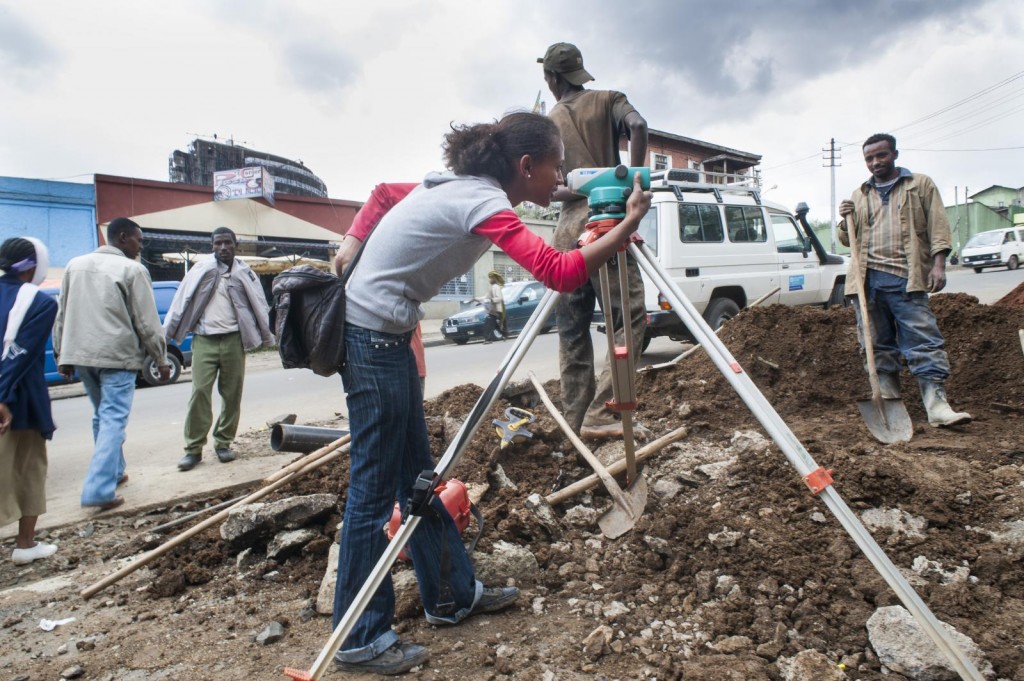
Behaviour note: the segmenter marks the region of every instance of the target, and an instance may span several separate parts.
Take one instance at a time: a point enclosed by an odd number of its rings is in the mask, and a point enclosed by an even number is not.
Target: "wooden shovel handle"
[[[578,437],[555,407],[541,384],[533,372],[528,372],[529,378],[552,417],[559,425],[567,437],[595,471],[613,499],[627,514],[631,513],[631,508],[621,488],[608,471],[604,465],[586,446]]]
[[[859,245],[853,211],[845,217],[850,244],[851,254],[851,266],[849,271],[853,277],[857,294],[858,304],[861,314],[862,333],[870,384],[872,392],[872,398],[882,414],[880,387],[874,355],[872,331],[869,318],[863,278],[861,274]]]

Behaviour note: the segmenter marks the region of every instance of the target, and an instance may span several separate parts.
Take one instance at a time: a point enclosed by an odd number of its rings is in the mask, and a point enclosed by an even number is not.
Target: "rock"
[[[499,488],[506,488],[514,491],[518,489],[517,485],[509,477],[502,466],[499,463],[495,468],[492,474],[494,476],[496,483]]]
[[[488,585],[503,584],[510,578],[518,582],[526,582],[535,581],[540,573],[540,567],[536,558],[528,548],[502,541],[496,541],[490,554],[475,553],[473,557],[476,578]]]
[[[653,486],[653,491],[655,495],[663,499],[671,499],[676,497],[682,489],[683,485],[676,480],[659,479]]]
[[[626,605],[619,601],[613,601],[613,602],[602,607],[602,614],[605,619],[611,621],[623,615],[627,614],[631,611]]]
[[[777,664],[781,673],[781,681],[843,681],[847,678],[843,671],[825,655],[815,650],[804,650],[790,658],[782,657],[777,660]]]
[[[561,538],[562,534],[561,527],[553,510],[540,494],[534,493],[529,496],[525,502],[525,507],[534,514],[549,533],[554,541]]]
[[[285,633],[284,628],[280,623],[275,621],[270,623],[266,628],[255,637],[255,642],[260,645],[267,645],[275,643],[283,638]]]
[[[62,679],[75,679],[81,677],[85,672],[83,667],[76,665],[75,666],[69,667],[63,670],[60,674]]]
[[[1005,532],[990,532],[993,541],[1017,545],[1024,545],[1024,520],[1016,520],[1004,523],[1005,528]]]
[[[731,457],[726,460],[700,465],[694,469],[706,476],[709,480],[716,480],[724,476],[728,475],[728,469],[737,461],[736,457]]]
[[[596,524],[598,513],[594,508],[582,505],[577,505],[567,510],[564,515],[564,521],[578,527],[588,527]]]
[[[755,450],[759,450],[768,445],[768,441],[757,431],[748,430],[734,432],[730,442],[730,447],[735,453],[740,454],[746,453]]]
[[[934,576],[939,578],[941,584],[949,584],[966,582],[970,574],[969,568],[965,566],[956,567],[948,570],[944,569],[941,563],[929,560],[924,556],[917,556],[912,563],[912,568],[914,572],[924,577]]]
[[[329,550],[327,564],[318,593],[315,606],[317,612],[322,615],[329,615],[333,613],[336,580],[340,546],[334,542]]]
[[[877,609],[867,621],[868,638],[880,662],[886,667],[915,681],[955,681],[958,677],[947,659],[908,611],[901,606],[888,606]],[[992,668],[974,641],[948,624],[939,622],[987,679],[995,675]]]
[[[337,507],[338,497],[333,494],[310,494],[300,497],[291,497],[263,504],[259,503],[236,507],[228,511],[228,517],[220,527],[220,537],[237,549],[242,549],[270,538],[282,530],[295,530],[329,514]]]
[[[289,530],[278,533],[267,546],[267,557],[280,561],[301,551],[302,547],[322,534],[319,531],[307,528],[295,530]]]
[[[721,532],[708,534],[708,540],[717,548],[722,549],[734,547],[742,536],[742,533],[723,528]]]
[[[20,615],[10,615],[0,624],[0,628],[9,628],[18,624],[23,621],[23,617]]]
[[[747,652],[753,648],[753,643],[751,639],[745,636],[736,635],[726,637],[714,642],[706,643],[707,647],[716,652],[722,654],[734,654],[742,652]]]
[[[584,639],[583,643],[584,653],[592,660],[596,659],[610,652],[610,645],[614,636],[614,631],[608,625],[601,625],[594,630]]]
[[[236,568],[240,571],[245,571],[257,565],[263,561],[263,556],[260,555],[250,547],[241,551],[236,557]]]
[[[888,530],[891,534],[902,535],[912,538],[923,538],[928,525],[927,520],[921,517],[913,516],[898,509],[872,509],[864,510],[861,516],[861,520],[870,531]]]

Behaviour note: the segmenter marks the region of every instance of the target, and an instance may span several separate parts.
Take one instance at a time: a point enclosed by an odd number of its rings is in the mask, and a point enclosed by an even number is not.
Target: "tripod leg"
[[[632,344],[631,312],[629,305],[629,299],[625,253],[620,251],[617,255],[620,315],[625,345],[620,346],[616,343],[609,270],[607,264],[601,266],[599,273],[602,301],[605,310],[606,334],[608,345],[609,368],[613,395],[613,408],[619,412],[623,429],[623,437],[625,457],[627,464],[627,487],[636,480],[638,474],[635,459],[635,443],[632,419],[632,411],[635,407],[636,399],[631,348]]]

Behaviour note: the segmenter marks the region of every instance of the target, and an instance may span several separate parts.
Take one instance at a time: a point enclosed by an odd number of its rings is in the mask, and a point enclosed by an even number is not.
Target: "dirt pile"
[[[457,478],[490,486],[480,503],[487,518],[479,551],[488,554],[499,540],[530,548],[541,571],[522,583],[523,602],[511,612],[478,617],[454,629],[429,626],[415,597],[401,599],[396,627],[403,636],[429,646],[433,659],[411,679],[780,679],[787,660],[804,650],[817,650],[852,679],[901,679],[883,670],[868,641],[865,623],[876,608],[899,602],[821,502],[813,497],[706,354],[699,352],[676,366],[638,376],[639,420],[658,434],[686,425],[689,437],[649,461],[646,472],[651,491],[645,513],[632,531],[614,541],[601,537],[593,517],[610,503],[601,488],[556,507],[557,526],[549,525],[526,507],[530,494],[546,495],[592,472],[539,405],[533,440],[500,452],[491,428],[482,426],[455,471]],[[720,331],[724,343],[819,464],[833,470],[837,489],[936,615],[979,643],[1000,678],[1024,680],[1024,573],[1020,568],[1024,504],[1024,358],[1018,338],[1024,315],[1020,305],[986,306],[963,294],[932,297],[953,367],[947,389],[953,406],[973,413],[976,421],[960,429],[941,431],[928,427],[915,383],[905,370],[902,379],[904,398],[917,429],[910,443],[883,446],[869,436],[854,402],[870,394],[860,363],[851,309],[748,308]],[[113,568],[110,562],[152,544],[132,537],[188,508],[156,510],[147,517],[96,522],[97,549],[73,527],[62,531],[62,563],[22,570],[0,565],[2,584],[69,576],[75,586],[43,599],[0,600],[0,630],[11,642],[0,655],[0,669],[52,679],[73,660],[92,678],[280,678],[283,665],[307,667],[329,635],[329,622],[311,611],[339,515],[317,526],[321,537],[287,560],[239,561],[212,530],[84,604],[74,591]],[[440,455],[482,390],[464,385],[426,404],[434,453]],[[341,464],[312,474],[283,490],[288,495],[340,490],[343,505],[348,471]],[[80,617],[59,641],[38,631],[35,620],[60,614]],[[285,640],[265,648],[252,639],[273,619],[286,626]],[[508,404],[535,407],[528,392],[500,402],[488,418],[501,417]],[[558,400],[557,383],[546,388]]]

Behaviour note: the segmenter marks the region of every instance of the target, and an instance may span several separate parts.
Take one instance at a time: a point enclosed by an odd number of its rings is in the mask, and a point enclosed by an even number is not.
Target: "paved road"
[[[182,417],[191,388],[187,371],[176,385],[137,390],[126,447],[131,479],[123,491],[127,511],[195,494],[260,480],[294,459],[296,454],[269,454],[221,465],[208,453],[203,464],[190,473],[179,473],[174,466],[181,455]],[[269,439],[265,421],[283,413],[297,413],[300,424],[333,420],[344,428],[345,407],[339,378],[322,378],[304,370],[281,370],[273,354],[250,358],[240,432]],[[54,401],[54,413],[59,429],[49,448],[48,511],[39,521],[42,528],[82,521],[93,514],[78,507],[80,488],[91,452],[91,407],[77,387],[66,387],[51,392],[73,396]],[[441,343],[438,320],[423,321],[429,371],[427,397],[433,397],[450,388],[465,383],[488,384],[512,343],[455,345]],[[990,304],[1024,281],[1024,271],[986,270],[981,275],[964,268],[949,268],[947,292],[967,292]],[[514,378],[525,378],[527,370],[533,370],[544,380],[557,376],[557,338],[555,334],[539,337]],[[681,351],[681,344],[658,338],[642,359],[649,363],[665,361]],[[0,537],[13,536],[15,525],[0,529]],[[595,333],[595,347],[603,348],[604,336]]]

